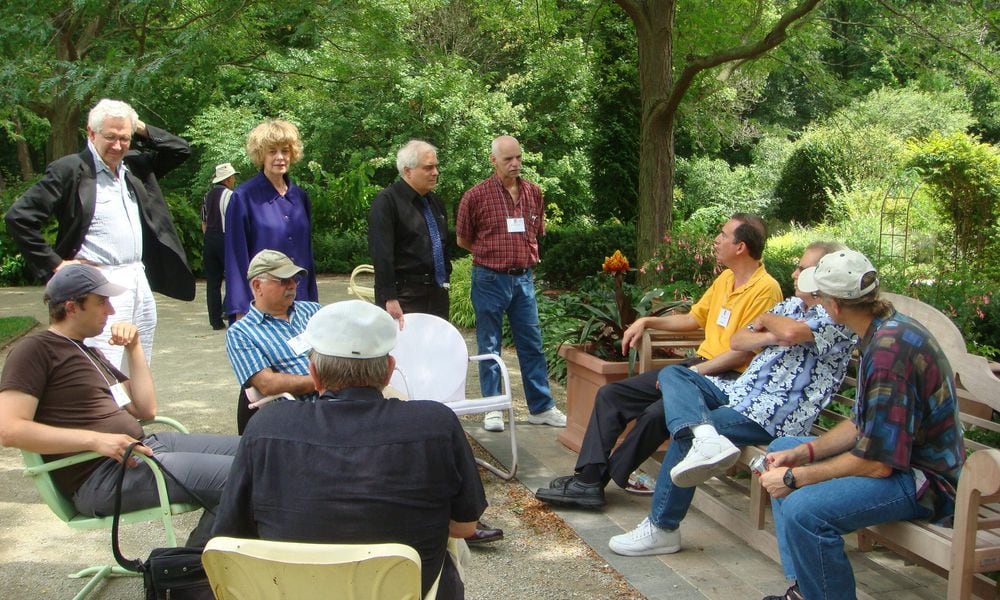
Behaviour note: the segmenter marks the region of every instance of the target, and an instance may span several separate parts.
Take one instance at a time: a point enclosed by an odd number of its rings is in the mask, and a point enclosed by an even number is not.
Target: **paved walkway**
[[[663,557],[625,558],[607,549],[607,539],[632,528],[648,511],[650,498],[628,495],[611,484],[608,491],[608,508],[602,512],[559,510],[555,512],[610,566],[650,600],[703,598],[745,600],[785,590],[780,567],[694,510],[682,524],[683,552]],[[62,575],[108,556],[106,532],[76,532],[58,522],[39,501],[32,486],[22,478],[19,452],[0,448],[0,598],[69,598],[81,585]],[[203,287],[199,285],[199,298],[192,304],[161,299],[153,368],[162,414],[181,415],[192,431],[233,433],[235,428],[235,383],[223,351],[223,333],[209,329],[203,301]],[[484,592],[485,586],[470,586],[469,598],[580,598],[579,589],[607,585],[605,580],[587,580],[596,570],[576,556],[548,552],[520,554],[524,532],[508,531],[508,540],[475,554],[473,568],[487,573],[491,564],[513,561],[548,561],[557,590],[562,577],[565,592],[532,592],[531,584],[497,580],[497,591]],[[944,580],[920,568],[907,566],[891,555],[853,556],[862,598],[925,599],[944,598]],[[532,491],[555,476],[570,473],[576,456],[556,442],[554,428],[528,425],[521,416],[517,430],[520,456],[518,479]],[[33,315],[42,323],[48,321],[39,288],[0,289],[0,315]],[[510,450],[507,435],[484,432],[477,419],[466,419],[466,430],[503,462],[509,460]],[[134,580],[118,580],[106,585],[98,598],[138,598],[141,585]],[[126,556],[147,552],[156,530],[139,528],[124,541]],[[324,278],[320,283],[321,302],[327,303],[346,298],[345,278]],[[490,512],[486,515],[508,529],[517,520]],[[515,359],[508,362],[519,399],[520,376]],[[181,531],[194,525],[194,515],[184,515],[179,524]],[[553,386],[559,405],[564,408],[564,389]],[[648,472],[655,474],[656,465],[649,464]],[[618,597],[609,590],[604,598]],[[523,398],[518,404],[523,416]]]

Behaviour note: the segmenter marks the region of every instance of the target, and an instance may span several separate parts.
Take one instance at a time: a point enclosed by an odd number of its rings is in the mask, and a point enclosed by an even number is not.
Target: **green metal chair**
[[[85,452],[50,462],[44,462],[40,454],[21,450],[25,466],[24,475],[31,477],[40,496],[53,513],[73,529],[111,529],[113,517],[96,517],[81,515],[54,482],[51,473],[56,470],[101,457],[97,452]],[[168,546],[177,546],[172,520],[173,515],[199,510],[200,505],[185,503],[170,503],[163,474],[158,467],[144,455],[136,453],[139,458],[145,460],[153,472],[160,501],[159,506],[121,514],[121,523],[132,523],[162,520]],[[116,565],[100,565],[86,568],[69,576],[73,578],[91,577],[89,581],[73,599],[82,600],[105,578],[113,575],[136,576],[140,575]],[[179,421],[165,417],[156,417],[150,420],[141,422],[144,426],[150,424],[163,424],[183,433],[189,432]]]

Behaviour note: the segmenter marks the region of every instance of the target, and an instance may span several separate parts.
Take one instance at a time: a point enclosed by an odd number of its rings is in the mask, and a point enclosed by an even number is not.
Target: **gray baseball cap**
[[[279,278],[287,278],[292,277],[298,274],[305,274],[307,270],[294,264],[288,256],[281,252],[274,250],[265,249],[257,253],[252,259],[249,264],[247,274],[247,279],[249,280],[266,273]]]
[[[44,297],[47,303],[55,304],[91,293],[108,297],[116,296],[125,292],[127,288],[109,282],[99,270],[93,266],[81,264],[70,264],[58,270],[48,282],[45,288]]]

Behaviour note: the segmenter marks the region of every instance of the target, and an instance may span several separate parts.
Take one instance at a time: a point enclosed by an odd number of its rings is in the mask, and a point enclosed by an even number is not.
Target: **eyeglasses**
[[[811,297],[814,299],[819,299],[823,296],[822,295],[820,292],[816,291],[812,292],[811,293]]]
[[[118,142],[122,145],[129,145],[132,140],[132,136],[118,136],[113,134],[107,133],[102,133],[101,135],[107,142],[111,143]]]
[[[269,274],[264,274],[260,276],[267,280],[279,283],[283,286],[287,286],[293,284],[298,285],[302,278],[301,274],[297,274],[291,277],[285,278],[280,278],[273,276]]]

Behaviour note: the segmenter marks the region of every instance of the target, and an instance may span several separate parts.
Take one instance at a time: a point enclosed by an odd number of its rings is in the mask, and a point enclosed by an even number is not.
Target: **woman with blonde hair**
[[[252,294],[246,275],[250,260],[259,250],[269,249],[283,252],[296,264],[307,269],[307,273],[295,282],[297,300],[318,301],[318,296],[311,242],[311,205],[307,193],[292,182],[288,174],[289,168],[303,157],[303,147],[297,126],[283,119],[268,119],[257,126],[248,134],[246,147],[249,158],[260,171],[237,188],[232,197],[225,218],[225,252],[226,312],[233,321],[248,312]],[[291,281],[279,281],[283,285],[291,285]]]

